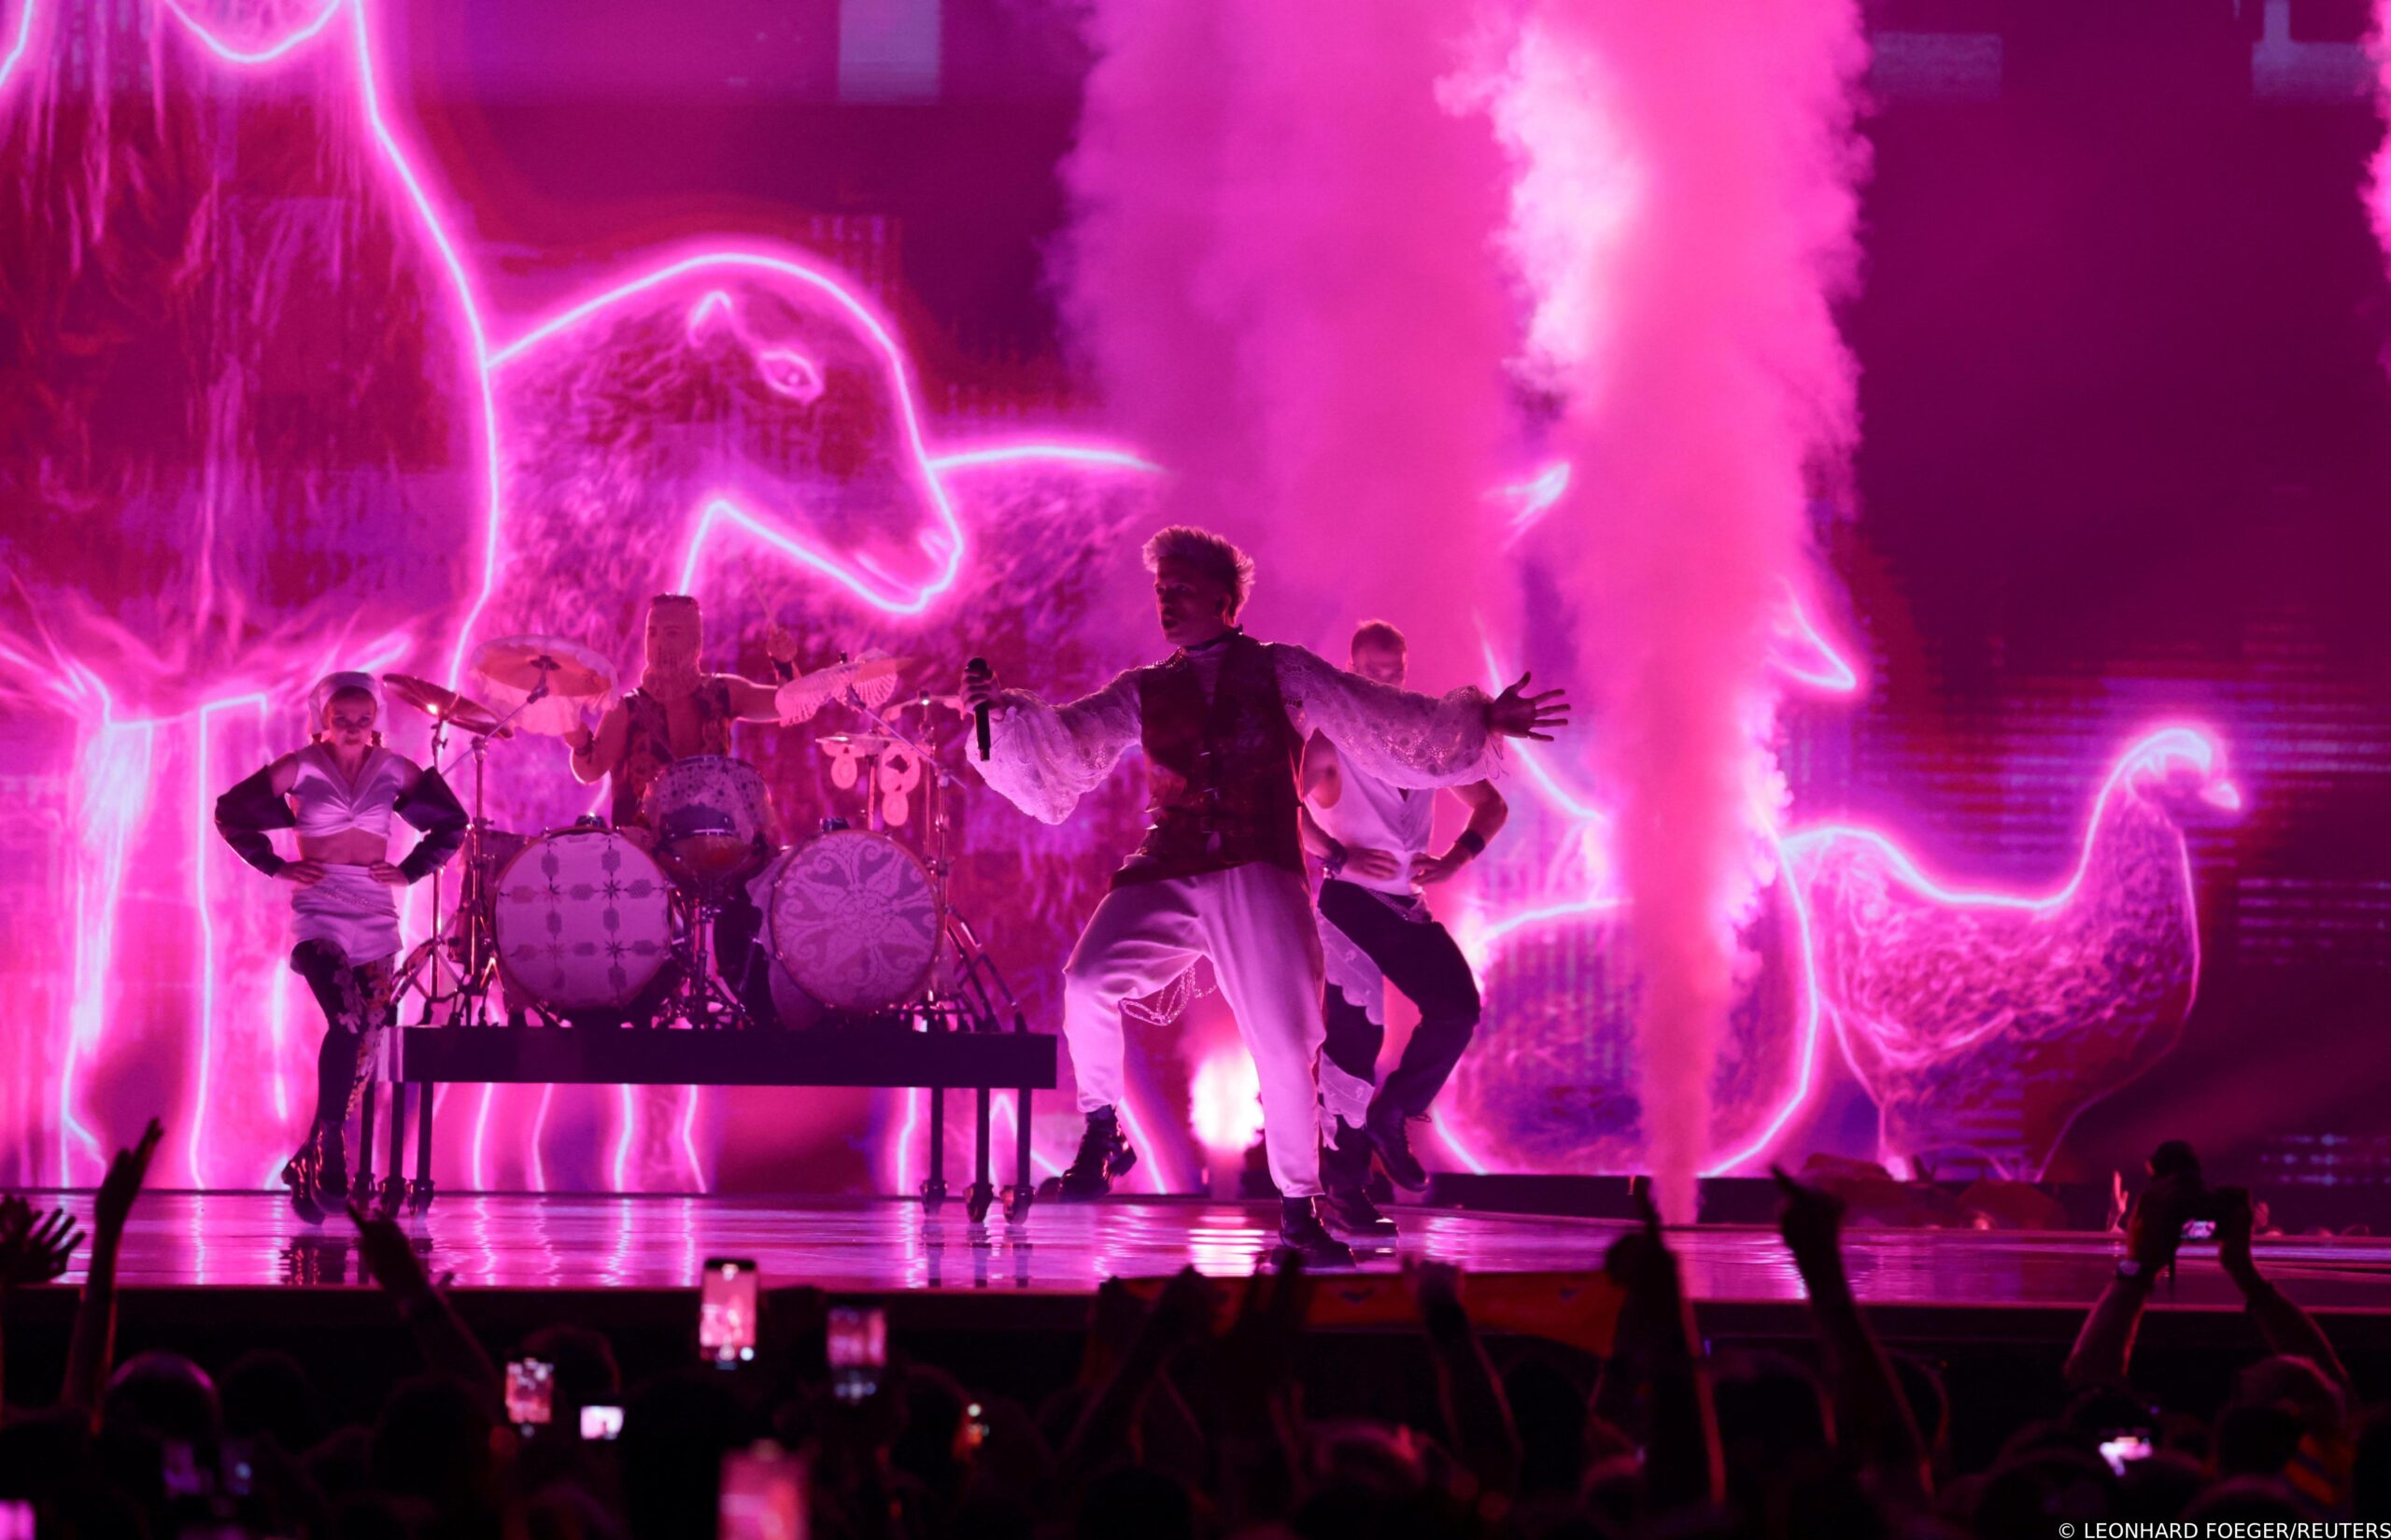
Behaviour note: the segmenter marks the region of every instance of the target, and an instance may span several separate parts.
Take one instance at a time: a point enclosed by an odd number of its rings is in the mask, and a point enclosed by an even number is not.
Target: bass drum
[[[837,829],[785,854],[757,880],[757,897],[767,910],[770,943],[776,962],[773,995],[788,1025],[804,1025],[821,1010],[870,1014],[913,1003],[929,984],[939,952],[943,922],[928,871],[915,855],[883,834]],[[793,984],[805,999],[790,997],[786,984]]]
[[[504,865],[495,883],[492,908],[501,972],[510,1004],[538,1005],[558,1015],[620,1014],[630,1011],[671,959],[674,891],[654,858],[629,839],[604,828],[574,827],[553,832],[531,843]]]

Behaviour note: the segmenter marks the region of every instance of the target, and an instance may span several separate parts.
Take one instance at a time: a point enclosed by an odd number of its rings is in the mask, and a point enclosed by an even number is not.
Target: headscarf
[[[373,674],[355,671],[342,671],[326,675],[314,685],[309,696],[309,715],[311,731],[319,734],[330,731],[325,714],[330,701],[336,695],[360,692],[369,695],[375,702],[377,721],[384,714],[386,708],[380,685]]]

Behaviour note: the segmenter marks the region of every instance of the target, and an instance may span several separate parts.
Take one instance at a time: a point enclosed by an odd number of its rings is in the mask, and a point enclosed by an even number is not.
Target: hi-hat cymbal
[[[614,687],[614,668],[603,657],[587,648],[560,638],[531,635],[496,639],[475,649],[471,665],[473,672],[495,684],[526,696],[545,683],[550,694],[576,699],[593,699],[608,694]]]
[[[850,690],[868,707],[877,710],[895,693],[898,677],[912,660],[889,657],[874,652],[790,679],[779,686],[774,699],[783,722],[799,722],[811,718],[823,705],[844,698]]]
[[[449,722],[466,733],[477,736],[489,734],[500,726],[497,714],[476,700],[417,677],[396,673],[383,675],[383,685],[392,699],[432,717]]]

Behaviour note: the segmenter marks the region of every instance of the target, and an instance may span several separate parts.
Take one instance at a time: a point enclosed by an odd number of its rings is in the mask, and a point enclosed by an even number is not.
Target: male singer
[[[1199,958],[1210,957],[1257,1067],[1269,1166],[1282,1197],[1281,1239],[1312,1263],[1350,1264],[1352,1253],[1321,1222],[1316,1063],[1323,1038],[1321,954],[1302,864],[1297,773],[1303,743],[1318,731],[1354,765],[1392,784],[1423,788],[1486,779],[1499,735],[1542,738],[1567,719],[1561,691],[1523,696],[1524,677],[1493,700],[1469,687],[1438,699],[1387,687],[1337,669],[1301,647],[1255,642],[1236,626],[1253,582],[1252,561],[1224,537],[1186,526],[1163,529],[1143,547],[1164,637],[1177,649],[1162,662],[1125,671],[1098,692],[1058,708],[1023,691],[1002,690],[985,668],[966,670],[964,699],[992,708],[992,757],[972,761],[985,782],[1031,816],[1060,824],[1133,742],[1141,742],[1148,765],[1150,828],[1096,910],[1066,967],[1065,1028],[1087,1128],[1062,1186],[1067,1196],[1097,1197],[1137,1160],[1115,1114],[1125,1078],[1120,1005],[1162,987]]]

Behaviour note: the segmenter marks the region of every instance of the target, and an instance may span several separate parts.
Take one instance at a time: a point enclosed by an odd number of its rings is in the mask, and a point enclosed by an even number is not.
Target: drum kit
[[[472,818],[455,878],[434,877],[432,936],[409,954],[399,982],[422,999],[424,1024],[526,1024],[746,1028],[776,1024],[794,1028],[877,1023],[990,1031],[1019,1008],[949,900],[945,794],[955,781],[935,748],[941,727],[969,720],[955,698],[920,694],[893,708],[904,726],[881,713],[896,695],[905,660],[874,656],[833,665],[782,684],[775,699],[784,721],[803,721],[834,703],[860,715],[870,729],[817,738],[839,792],[856,792],[861,822],[826,818],[817,836],[781,848],[765,780],[754,765],[721,755],[671,760],[645,790],[641,827],[613,828],[593,816],[532,836],[499,828],[484,814],[491,749],[521,735],[563,736],[615,693],[615,671],[602,657],[558,638],[522,635],[484,644],[470,659],[474,697],[406,675],[385,676],[389,698],[432,719],[432,762],[442,765],[453,748],[473,761]],[[714,935],[729,910],[759,923],[769,991],[717,975]],[[910,846],[891,832],[912,826]]]

